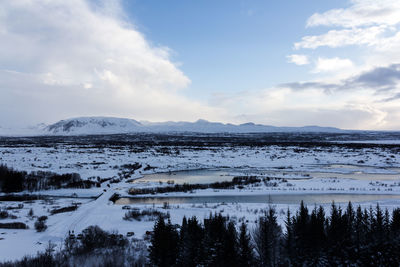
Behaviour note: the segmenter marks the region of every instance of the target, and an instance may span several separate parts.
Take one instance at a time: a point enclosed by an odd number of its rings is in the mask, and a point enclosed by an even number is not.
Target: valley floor
[[[124,235],[130,232],[136,233],[131,238],[146,239],[146,231],[152,231],[154,220],[144,217],[140,221],[122,219],[129,209],[148,210],[155,209],[163,213],[169,213],[172,223],[181,223],[183,216],[189,217],[194,215],[202,219],[212,213],[222,213],[229,216],[238,222],[247,221],[252,225],[260,214],[270,205],[276,206],[279,222],[283,225],[287,209],[296,211],[302,196],[310,207],[321,204],[329,211],[331,200],[336,199],[339,204],[345,206],[348,200],[364,207],[379,205],[390,210],[400,205],[400,148],[396,145],[387,146],[375,145],[359,145],[355,147],[344,145],[279,145],[257,146],[185,146],[163,145],[143,146],[81,145],[60,143],[49,147],[30,145],[0,145],[0,163],[19,170],[28,171],[49,171],[57,173],[79,173],[83,179],[98,181],[102,180],[101,186],[88,189],[63,189],[17,193],[53,196],[46,199],[23,201],[0,201],[0,208],[15,216],[15,218],[0,219],[0,223],[15,222],[23,222],[29,226],[28,230],[0,229],[0,261],[18,259],[27,254],[33,254],[44,249],[50,240],[60,247],[71,232],[77,234],[90,225],[98,225],[105,230],[110,231],[114,230]],[[131,188],[149,188],[174,186],[164,180],[174,180],[177,171],[206,169],[205,174],[194,170],[194,176],[213,178],[213,182],[229,180],[236,176],[254,176],[262,178],[261,182],[244,186],[225,189],[214,189],[194,190],[190,192],[175,192],[153,195],[149,197],[166,197],[170,199],[155,199],[141,203],[129,201]],[[39,233],[35,231],[34,224],[38,216],[48,216],[46,223],[48,227],[44,232]],[[77,205],[77,210],[51,215],[52,209]],[[228,197],[271,195],[266,201],[248,197],[245,202]],[[222,171],[227,175],[217,175],[207,174],[207,170]],[[115,193],[122,198],[115,203],[109,200]],[[207,201],[200,199],[190,201],[182,198],[209,197]],[[139,168],[135,170],[131,168],[136,162]],[[191,178],[189,172],[182,177]],[[298,194],[299,198],[286,197]],[[220,196],[224,196],[223,201],[217,201]],[[322,195],[329,196],[322,199],[317,197]],[[178,178],[175,183],[181,182]]]

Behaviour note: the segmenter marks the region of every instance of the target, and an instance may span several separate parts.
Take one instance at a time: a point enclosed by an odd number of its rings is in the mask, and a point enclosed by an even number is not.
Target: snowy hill
[[[186,132],[209,133],[230,133],[273,132],[346,132],[338,128],[314,126],[296,127],[277,127],[251,123],[247,123],[238,125],[230,124],[226,124],[215,122],[211,122],[204,120],[199,120],[195,122],[150,122],[144,121],[140,122],[132,119],[107,117],[82,117],[63,120],[45,127],[42,134],[59,135],[80,135],[103,134],[116,134],[144,132],[158,132],[162,133],[171,132]]]
[[[62,135],[77,135],[100,134],[112,134],[121,133],[142,132],[146,131],[146,127],[145,127],[139,122],[132,119],[119,118],[107,117],[81,117],[79,118],[74,118],[60,121],[56,123],[50,125],[45,128],[45,133],[49,134]]]

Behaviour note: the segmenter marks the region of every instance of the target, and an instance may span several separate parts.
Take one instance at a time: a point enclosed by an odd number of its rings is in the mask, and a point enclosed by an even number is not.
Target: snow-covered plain
[[[14,230],[0,229],[0,261],[20,258],[27,254],[32,254],[44,249],[49,240],[60,245],[69,232],[78,233],[88,226],[96,224],[106,230],[116,230],[123,234],[131,231],[135,232],[134,238],[143,238],[147,230],[151,230],[154,222],[146,220],[139,221],[122,219],[126,211],[124,205],[115,204],[108,199],[115,193],[128,198],[128,189],[162,186],[168,186],[165,182],[140,180],[145,174],[169,172],[173,181],[173,171],[206,169],[223,170],[232,176],[243,175],[255,175],[259,177],[270,177],[270,183],[254,184],[241,188],[218,190],[213,189],[199,190],[188,193],[169,193],[162,196],[189,196],[311,194],[359,194],[400,195],[400,160],[399,149],[396,145],[388,146],[374,145],[370,146],[322,145],[280,144],[261,146],[236,145],[228,146],[224,145],[182,146],[153,144],[147,146],[116,144],[96,145],[61,142],[47,146],[21,142],[10,145],[5,143],[0,146],[0,163],[19,170],[29,171],[49,171],[59,173],[79,173],[83,179],[114,179],[115,183],[105,182],[100,186],[88,189],[65,189],[23,193],[62,197],[23,202],[23,208],[7,210],[17,219],[2,219],[0,223],[18,221],[26,223],[30,229],[26,230]],[[155,208],[163,212],[169,212],[173,223],[180,223],[183,217],[195,215],[201,219],[213,212],[221,212],[238,221],[246,220],[252,225],[258,217],[271,203],[194,203],[172,204],[166,207],[161,204],[132,204],[128,206],[142,209]],[[379,202],[382,207],[390,209],[399,206],[400,200],[383,197],[375,201],[368,201],[357,204],[368,207]],[[294,211],[298,208],[299,203],[272,203],[278,210],[280,223],[283,223],[287,209]],[[48,230],[38,234],[34,229],[35,216],[48,215]],[[57,206],[64,207],[73,203],[80,202],[76,211],[50,215],[49,210]],[[15,207],[22,202],[2,201],[0,208]],[[132,173],[124,164],[140,163],[142,167]],[[29,209],[33,210],[34,216],[28,216]],[[328,210],[330,204],[324,203]],[[65,198],[72,196],[77,198]]]

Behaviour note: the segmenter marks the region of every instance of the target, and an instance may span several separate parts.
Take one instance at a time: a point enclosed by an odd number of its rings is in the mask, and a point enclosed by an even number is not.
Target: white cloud
[[[0,51],[7,51],[0,54],[0,103],[1,107],[0,124],[15,121],[25,122],[58,120],[65,117],[87,115],[106,115],[125,116],[143,119],[164,120],[172,118],[193,120],[203,116],[213,117],[213,113],[220,114],[224,112],[184,98],[178,91],[189,85],[190,81],[170,59],[168,48],[154,46],[130,23],[125,20],[117,1],[107,1],[103,6],[95,6],[84,0],[55,1],[39,0],[0,1]]]
[[[307,20],[307,27],[325,26],[318,28],[319,34],[305,36],[298,42],[294,43],[294,49],[302,52],[302,49],[313,49],[312,55],[316,58],[313,73],[317,76],[312,80],[288,83],[280,87],[286,92],[285,102],[280,105],[287,108],[265,110],[252,113],[262,116],[282,114],[282,119],[289,122],[291,117],[296,121],[303,122],[314,121],[324,125],[323,116],[333,125],[346,128],[377,129],[399,129],[398,117],[399,119],[400,102],[396,101],[400,93],[398,82],[398,64],[400,60],[400,1],[396,0],[350,0],[347,8],[332,9],[322,13],[315,13]],[[298,99],[298,91],[304,95],[300,106],[286,101]],[[346,59],[334,54],[337,50],[341,55],[346,54]],[[318,98],[319,102],[307,100],[307,95],[312,99]],[[359,48],[356,53],[352,52],[354,48]],[[316,91],[324,94],[324,96],[318,95]],[[325,47],[330,49],[319,49]],[[353,46],[350,51],[349,46]]]
[[[316,63],[315,67],[314,72],[318,73],[319,72],[330,72],[345,71],[349,69],[354,67],[354,66],[351,60],[347,59],[342,59],[337,57],[331,58],[327,58],[319,57]]]
[[[378,82],[374,75],[354,76],[354,70],[373,69],[376,65],[388,66],[400,59],[400,34],[396,27],[398,4],[391,1],[382,2],[383,9],[373,1],[353,1],[349,8],[313,15],[308,22],[308,26],[324,26],[335,27],[320,35],[306,36],[294,46],[298,49],[313,49],[317,59],[315,69],[319,76],[328,73],[332,80],[328,82],[320,77],[306,86],[301,84],[299,89],[278,87],[254,92],[244,92],[234,95],[219,95],[208,105],[188,99],[180,92],[191,83],[189,79],[170,58],[168,48],[152,45],[132,24],[125,20],[117,1],[107,0],[109,4],[102,7],[90,5],[84,0],[15,0],[0,2],[0,52],[0,98],[0,125],[12,121],[24,123],[51,121],[73,116],[102,115],[130,117],[145,120],[195,120],[199,118],[214,120],[231,121],[235,118],[240,122],[253,121],[266,124],[299,126],[314,124],[356,129],[392,129],[399,127],[400,101],[379,102],[400,92],[397,87],[391,86],[391,93],[382,89],[386,86],[366,87],[367,82],[385,85],[396,80],[390,68],[377,69],[386,73],[386,80]],[[318,54],[318,48],[325,46],[332,48],[343,47],[348,45],[363,46],[367,48],[364,66],[350,56],[343,58]],[[329,90],[337,84],[342,85],[344,78],[336,79],[335,73],[352,68],[352,77],[363,77],[352,90]],[[300,52],[286,57],[293,64],[306,65],[312,60]],[[377,89],[382,91],[378,96]]]
[[[307,36],[303,37],[301,41],[294,44],[295,49],[307,48],[308,49],[315,49],[319,47],[325,46],[333,48],[341,47],[351,45],[364,45],[371,46],[380,44],[379,40],[382,35],[388,30],[386,26],[375,26],[366,28],[359,29],[359,28],[336,30],[331,30],[326,33],[321,35]]]
[[[293,63],[297,65],[305,65],[309,64],[309,60],[307,55],[299,54],[292,54],[287,56],[288,62]]]
[[[381,25],[395,25],[400,23],[400,1],[396,0],[351,0],[351,6],[347,8],[337,9],[333,9],[323,13],[317,13],[313,15],[308,19],[307,24],[308,27],[319,26],[339,26],[349,28],[364,26]]]
[[[271,88],[256,92],[243,92],[240,94],[228,96],[219,96],[216,102],[224,108],[230,110],[235,110],[235,115],[236,122],[241,123],[251,121],[272,125],[283,126],[299,126],[310,125],[333,126],[349,129],[368,129],[373,130],[394,129],[400,124],[395,120],[391,119],[400,115],[397,111],[394,115],[393,110],[400,107],[400,103],[392,103],[390,108],[385,104],[376,102],[377,97],[374,90],[368,90],[361,88],[350,90],[351,91],[343,90],[337,91],[332,94],[328,94],[316,87],[302,90],[295,90],[288,88]]]
[[[332,48],[342,47],[352,45],[361,46],[365,46],[375,50],[382,51],[391,46],[396,46],[400,40],[399,36],[400,16],[400,1],[396,0],[352,0],[349,7],[340,9],[333,9],[323,13],[315,13],[307,20],[307,27],[326,26],[336,29],[330,30],[323,34],[307,36],[303,37],[302,40],[294,45],[295,49],[314,49],[325,46]]]

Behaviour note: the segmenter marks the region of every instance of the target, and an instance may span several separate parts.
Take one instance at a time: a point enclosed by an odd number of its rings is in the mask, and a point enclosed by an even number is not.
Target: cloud
[[[297,54],[287,55],[288,62],[293,63],[297,65],[305,65],[309,64],[309,60],[307,55]]]
[[[346,129],[365,129],[369,130],[380,129],[386,125],[385,119],[387,115],[387,113],[376,110],[360,107],[345,106],[340,108],[298,108],[276,109],[254,114],[239,115],[237,118],[242,121],[248,121],[255,120],[279,126],[297,126],[314,125],[316,121],[319,126],[329,127],[333,125],[340,125],[341,128]]]
[[[313,27],[316,34],[303,36],[300,41],[294,43],[294,48],[300,54],[306,49],[312,49],[312,57],[308,58],[314,66],[312,79],[281,84],[276,87],[288,92],[285,98],[296,96],[299,92],[312,98],[318,91],[325,96],[319,96],[320,104],[305,100],[304,105],[294,108],[298,113],[293,112],[293,118],[298,114],[303,114],[305,118],[312,118],[323,123],[322,118],[311,114],[318,113],[325,114],[328,121],[338,125],[347,125],[351,128],[376,129],[399,129],[400,107],[399,97],[400,93],[400,35],[400,0],[349,0],[346,8],[337,8],[314,14],[306,22],[307,29]],[[351,124],[351,120],[355,121],[353,127]],[[282,105],[290,109],[286,103]],[[348,117],[342,116],[348,112]],[[283,109],[281,114],[286,114]]]
[[[317,49],[321,47],[328,47],[333,49],[341,47],[344,52],[345,47],[350,45],[363,48],[356,59],[359,63],[355,66],[351,58],[343,59],[338,57],[330,58],[319,55],[315,63],[314,73],[332,72],[330,80],[320,78],[319,81],[298,82],[287,84],[290,88],[297,89],[315,88],[319,87],[324,90],[330,89],[330,91],[362,89],[380,91],[393,91],[397,87],[400,56],[398,52],[400,48],[400,1],[394,0],[352,0],[347,8],[332,9],[322,13],[315,13],[307,20],[307,27],[325,26],[333,28],[322,34],[303,37],[300,42],[294,44],[295,49]]]
[[[340,71],[344,71],[353,67],[355,67],[354,66],[351,60],[347,59],[342,59],[337,57],[331,58],[327,58],[319,57],[316,63],[315,67],[314,72],[325,72]]]
[[[393,64],[386,67],[378,67],[371,70],[363,73],[356,77],[351,83],[355,83],[361,86],[379,89],[393,89],[397,87],[400,81],[400,64]]]
[[[393,129],[400,126],[400,103],[396,100],[400,93],[400,66],[400,36],[397,12],[398,4],[391,1],[382,2],[382,7],[372,1],[352,1],[348,8],[332,10],[311,16],[307,23],[308,27],[334,27],[319,35],[306,36],[293,46],[297,49],[315,49],[312,54],[306,55],[301,51],[287,57],[287,61],[300,65],[315,64],[314,80],[282,84],[271,88],[254,91],[245,91],[231,95],[227,93],[217,94],[206,104],[185,97],[183,92],[191,81],[170,58],[170,48],[152,44],[129,20],[117,0],[102,0],[91,2],[83,0],[14,0],[0,2],[0,51],[7,51],[0,54],[0,125],[14,123],[50,122],[69,117],[78,116],[103,115],[128,117],[146,120],[195,120],[202,117],[211,120],[244,122],[251,121],[275,125],[298,126],[314,124],[356,129]],[[354,59],[352,54],[342,56],[318,54],[321,47],[340,48],[348,45],[361,46],[366,49],[361,58]],[[336,75],[344,70],[346,75]],[[320,76],[328,74],[328,78]]]
[[[137,30],[133,24],[126,20],[118,1],[101,1],[97,4],[83,0],[55,1],[37,0],[0,1],[0,50],[7,53],[0,53],[0,101],[1,107],[0,124],[18,121],[25,123],[29,121],[49,121],[71,116],[92,115],[112,115],[164,120],[172,118],[193,120],[202,116],[211,116],[224,112],[188,99],[179,92],[189,85],[190,81],[169,57],[169,48],[153,45]]]
[[[361,45],[374,46],[378,45],[385,40],[380,41],[380,37],[382,35],[390,30],[385,26],[374,26],[366,28],[359,29],[359,28],[336,30],[331,30],[326,33],[321,35],[307,36],[303,37],[301,41],[294,44],[295,49],[299,49],[303,48],[310,49],[315,49],[324,46],[335,48],[352,45]]]
[[[333,9],[323,13],[315,13],[308,19],[307,24],[308,27],[323,26],[338,26],[348,28],[376,25],[387,25],[392,26],[400,23],[400,2],[397,0],[352,0],[350,7],[342,9]]]
[[[326,92],[331,92],[332,90],[336,90],[342,87],[339,83],[328,83],[316,81],[312,81],[310,82],[296,82],[284,83],[277,86],[279,88],[289,88],[292,90],[296,91],[303,90],[307,90],[314,89],[321,90],[321,89]]]
[[[389,102],[394,101],[400,99],[400,93],[396,93],[398,94],[395,94],[392,96],[381,100],[381,102]]]
[[[387,95],[395,95],[395,92],[385,93],[382,96],[378,97],[373,89],[349,88],[345,90],[344,84],[333,84],[324,83],[309,83],[293,83],[292,87],[275,87],[266,89],[256,92],[243,92],[239,94],[232,95],[218,96],[218,104],[225,109],[230,110],[235,110],[234,116],[235,122],[240,123],[251,121],[268,125],[285,126],[300,126],[309,125],[332,126],[348,129],[391,130],[398,129],[400,124],[395,118],[400,118],[400,103],[397,101],[385,102],[380,100],[384,99]],[[323,86],[327,90],[320,90]],[[296,89],[292,88],[297,85]]]
[[[285,83],[278,86],[282,88],[289,88],[293,90],[304,90],[319,89],[328,92],[332,92],[344,90],[350,91],[353,90],[369,90],[376,93],[379,92],[395,91],[400,88],[400,64],[394,64],[384,67],[377,67],[353,76],[348,77],[345,79],[335,81],[337,82],[314,81]]]
[[[326,47],[335,48],[353,45],[354,46],[365,46],[377,52],[386,52],[384,51],[394,52],[398,49],[400,41],[400,34],[399,30],[400,22],[400,1],[394,0],[352,0],[347,8],[329,10],[323,13],[315,13],[307,20],[307,27],[325,26],[335,28],[319,35],[312,35],[303,37],[301,41],[294,44],[295,49],[314,49],[325,46]]]

